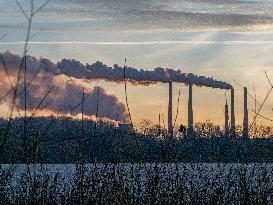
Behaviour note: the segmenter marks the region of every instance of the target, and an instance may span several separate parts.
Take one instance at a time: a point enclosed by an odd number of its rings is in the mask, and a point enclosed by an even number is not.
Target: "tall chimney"
[[[188,106],[188,131],[190,134],[193,130],[193,115],[192,100],[192,84],[189,84],[189,91]]]
[[[168,112],[168,136],[171,137],[172,137],[173,133],[173,129],[172,114],[172,82],[169,82],[169,97]]]
[[[227,100],[226,99],[225,110],[225,135],[227,136],[229,133],[229,123],[228,125],[229,121],[229,117],[228,108]]]
[[[235,135],[235,112],[234,97],[234,88],[232,88],[231,91],[231,133],[234,137]]]
[[[248,88],[244,87],[244,111],[243,126],[243,136],[244,138],[248,138],[248,112],[247,97],[247,89]]]

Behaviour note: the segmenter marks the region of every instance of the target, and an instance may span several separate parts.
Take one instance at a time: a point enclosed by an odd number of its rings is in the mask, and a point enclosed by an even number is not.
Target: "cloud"
[[[159,27],[176,28],[183,27],[181,28],[208,27],[232,27],[247,26],[261,24],[267,24],[272,22],[273,18],[268,16],[258,15],[234,14],[227,14],[219,13],[215,14],[209,13],[195,13],[180,11],[141,11],[133,12],[132,10],[131,14],[128,14],[128,21],[136,23],[140,23],[147,26],[149,25],[153,27]]]
[[[109,32],[144,32],[165,30],[176,30],[184,32],[193,32],[213,30],[215,31],[245,29],[249,32],[259,30],[265,25],[273,29],[273,4],[265,1],[205,0],[173,0],[169,1],[155,0],[94,0],[90,1],[86,0],[57,0],[51,2],[41,14],[37,18],[33,25],[34,30],[41,30],[49,32],[57,32],[61,33],[66,32],[76,33],[80,31],[83,32],[101,32],[109,34]],[[24,24],[20,15],[15,16],[11,14],[8,20],[0,21],[0,27],[4,30],[10,29],[21,30],[25,28]]]
[[[242,1],[210,0],[183,0],[163,1],[142,1],[129,1],[119,0],[115,1],[107,0],[100,0],[90,1],[82,0],[80,1],[70,1],[71,4],[81,5],[86,8],[91,10],[91,17],[109,17],[113,27],[127,29],[139,28],[140,30],[145,29],[153,29],[160,28],[164,29],[168,28],[175,29],[190,29],[197,28],[204,29],[209,27],[212,28],[229,28],[248,27],[257,25],[272,24],[273,16],[273,4],[259,1]],[[60,3],[65,1],[59,0]]]
[[[163,40],[161,41],[32,41],[28,42],[28,44],[45,45],[56,45],[61,44],[74,45],[72,44],[79,45],[109,45],[118,46],[123,45],[127,46],[148,45],[269,45],[273,44],[273,40],[183,40]],[[18,41],[16,42],[0,42],[0,45],[16,45],[25,44],[25,42],[23,41]]]

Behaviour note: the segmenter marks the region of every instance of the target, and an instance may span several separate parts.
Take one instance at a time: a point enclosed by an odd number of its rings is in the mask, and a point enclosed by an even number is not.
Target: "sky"
[[[254,86],[256,91],[258,101],[262,102],[270,86],[264,73],[266,69],[269,78],[273,80],[273,0],[173,0],[167,1],[157,0],[52,0],[45,8],[35,16],[31,33],[31,43],[28,49],[29,54],[38,57],[42,56],[51,60],[56,63],[64,58],[76,59],[82,62],[92,64],[98,60],[110,66],[114,64],[123,65],[125,57],[129,66],[151,70],[157,67],[179,69],[184,72],[207,76],[230,83],[235,87],[235,110],[237,123],[242,123],[243,103],[243,90],[237,83],[248,88],[249,92],[254,96]],[[157,121],[160,112],[167,123],[168,84],[158,84],[150,86],[138,86],[128,85],[128,98],[133,121],[137,122],[142,119]],[[0,34],[7,34],[0,42],[0,51],[9,50],[14,53],[21,55],[26,32],[27,21],[14,0],[0,0]],[[193,87],[193,105],[195,121],[204,121],[208,119],[215,123],[222,125],[224,120],[225,93],[229,97],[229,93],[223,90],[200,87]],[[185,124],[187,117],[187,105],[188,89],[186,85],[175,83],[173,92],[174,118],[176,113],[178,93],[181,89],[181,93],[177,123]],[[123,85],[101,81],[93,83],[89,86],[103,86],[108,93],[117,95],[121,101],[125,102],[124,90]],[[269,118],[273,118],[273,93],[266,102],[261,114]],[[253,114],[254,102],[250,98],[248,103],[251,122]],[[27,11],[30,7],[29,0],[18,0]],[[1,115],[6,115],[7,105],[1,104]],[[36,8],[45,1],[41,0],[34,0]],[[262,123],[271,125],[272,122],[259,119]]]

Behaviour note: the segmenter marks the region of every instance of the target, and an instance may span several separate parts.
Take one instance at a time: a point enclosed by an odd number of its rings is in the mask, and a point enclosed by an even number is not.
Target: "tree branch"
[[[29,15],[27,14],[25,10],[22,6],[20,2],[17,0],[15,0],[19,8],[27,20],[29,21],[30,19]]]

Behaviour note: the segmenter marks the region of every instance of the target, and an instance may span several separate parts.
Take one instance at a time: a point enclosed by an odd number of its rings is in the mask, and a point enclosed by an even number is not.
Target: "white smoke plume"
[[[84,109],[84,115],[85,115],[91,118],[98,114],[99,119],[106,119],[125,122],[128,122],[128,114],[124,104],[120,102],[116,96],[107,94],[103,88],[92,88],[88,87],[88,84],[76,79],[74,79],[62,74],[55,64],[49,60],[44,58],[36,59],[35,57],[27,56],[27,111],[34,111],[38,106],[40,111],[57,114],[69,114],[76,116],[81,113],[83,89],[83,87],[85,92]],[[10,80],[15,84],[16,79],[22,58],[8,51],[7,52],[0,54],[2,59],[0,62],[0,97],[5,96],[2,101],[10,105],[11,105],[13,91],[9,95],[5,95],[11,90]],[[24,109],[24,86],[22,81],[19,82],[16,103],[19,109]],[[51,92],[47,95],[48,91],[54,86]],[[72,76],[77,76],[75,72]],[[40,102],[44,103],[39,106]],[[44,95],[46,97],[43,101]],[[97,104],[98,106],[98,113],[97,110]]]
[[[228,83],[216,80],[210,77],[200,76],[195,75],[191,73],[184,73],[180,70],[166,69],[160,67],[156,68],[152,71],[148,70],[132,68],[133,67],[126,67],[125,72],[124,69],[116,64],[112,67],[109,67],[101,62],[97,62],[91,65],[89,64],[84,65],[79,61],[72,59],[64,59],[60,62],[56,64],[47,59],[42,58],[39,60],[33,57],[27,57],[37,64],[34,68],[38,67],[45,72],[49,72],[55,75],[61,75],[61,74],[78,79],[88,81],[102,79],[100,80],[113,81],[118,83],[124,81],[124,72],[127,80],[134,84],[140,84],[147,85],[161,82],[162,83],[173,82],[189,84],[193,84],[199,86],[204,86],[213,88],[226,89],[230,89],[233,87]],[[17,56],[17,59],[12,59],[16,56],[8,52],[4,52],[3,56],[12,63],[12,61],[17,61],[17,64],[22,59]]]
[[[99,117],[128,122],[128,114],[126,110],[125,105],[119,102],[116,96],[107,94],[104,89],[100,88],[99,96],[96,90],[87,87],[87,82],[94,80],[101,80],[110,81],[118,83],[124,82],[124,77],[130,82],[134,84],[151,85],[149,84],[175,82],[179,83],[192,84],[199,86],[204,86],[213,88],[228,89],[233,88],[230,84],[207,77],[203,76],[198,76],[191,73],[183,73],[179,70],[166,69],[158,67],[152,71],[127,67],[125,69],[116,64],[112,67],[109,67],[100,62],[97,62],[91,65],[89,64],[84,65],[80,61],[74,60],[64,59],[60,62],[56,64],[48,59],[42,58],[38,59],[29,55],[27,58],[27,77],[30,82],[28,86],[27,99],[27,108],[32,111],[39,103],[54,84],[54,90],[50,92],[40,109],[48,110],[57,113],[77,115],[81,112],[80,106],[73,108],[82,101],[82,88],[85,88],[87,98],[84,103],[85,107],[84,111],[85,115],[92,116],[96,115],[96,108],[99,100]],[[2,58],[6,65],[8,76],[4,71],[3,63],[0,63],[0,87],[1,85],[0,97],[5,95],[11,87],[9,80],[14,81],[17,75],[22,58],[8,51],[0,53]],[[19,85],[19,94],[16,101],[20,109],[24,108],[23,85],[21,82]],[[6,97],[6,102],[10,101],[12,97]]]
[[[134,68],[130,67],[126,67],[125,72],[125,76],[127,80],[134,84],[140,84],[147,85],[160,82],[162,83],[173,82],[189,84],[193,84],[199,86],[204,86],[214,88],[226,89],[230,89],[233,87],[231,85],[225,82],[219,81],[209,77],[202,76],[198,76],[191,73],[183,73],[179,70],[177,71],[170,69],[159,68],[161,67],[156,68],[152,71]],[[100,62],[97,62],[91,65],[88,64],[84,65],[80,62],[73,59],[72,60],[64,59],[56,65],[59,72],[68,76],[75,77],[75,78],[88,80],[101,79],[108,81],[123,82],[124,78],[124,69],[116,64],[112,67],[109,67]]]

